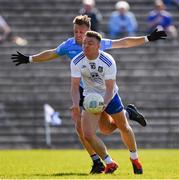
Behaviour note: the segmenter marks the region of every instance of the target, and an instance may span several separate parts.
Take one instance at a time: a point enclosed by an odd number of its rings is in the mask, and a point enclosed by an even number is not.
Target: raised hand
[[[17,51],[17,54],[13,54],[12,53],[11,58],[13,61],[11,62],[15,63],[16,67],[17,66],[21,64],[25,64],[30,63],[29,58],[29,56],[26,56],[21,53]]]
[[[155,41],[161,39],[166,39],[167,35],[165,31],[158,31],[158,29],[155,29],[151,34],[147,36],[148,40],[151,41]]]

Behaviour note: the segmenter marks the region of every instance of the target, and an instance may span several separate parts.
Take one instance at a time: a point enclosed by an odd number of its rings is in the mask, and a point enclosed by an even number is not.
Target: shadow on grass
[[[46,174],[32,174],[35,176],[87,176],[90,174],[86,173],[76,173],[70,172],[72,173],[60,173]]]
[[[86,173],[75,173],[71,172],[67,173],[69,172],[66,173],[62,172],[62,173],[44,174],[46,173],[42,174],[44,173],[29,174],[25,173],[12,175],[9,177],[7,178],[23,178],[38,177],[36,178],[40,177],[38,178],[43,177],[49,178],[52,177],[50,178],[56,177],[71,176],[80,176],[78,177],[82,176],[80,177],[84,176],[88,176],[90,174]],[[0,174],[0,179],[3,178],[7,177],[6,175]]]
[[[52,176],[70,176],[74,175],[79,176],[86,176],[90,174],[86,173],[54,173],[56,174],[52,174]]]

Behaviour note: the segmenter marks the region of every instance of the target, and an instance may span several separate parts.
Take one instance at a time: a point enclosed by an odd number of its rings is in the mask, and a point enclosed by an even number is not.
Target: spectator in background
[[[179,9],[179,0],[164,0],[164,4],[168,6],[172,6],[173,5],[178,7]]]
[[[18,36],[15,36],[13,35],[11,27],[8,25],[4,18],[0,15],[0,43],[1,43],[6,40],[10,40],[12,42],[16,43],[18,45],[22,46],[27,45],[27,40],[24,39]]]
[[[112,12],[111,16],[110,16],[108,25],[109,27],[109,33],[111,38],[115,38],[125,36],[134,36],[137,29],[137,22],[135,16],[132,12],[129,11],[130,7],[128,3],[125,1],[120,1],[115,4],[116,11]]]
[[[165,30],[173,39],[176,39],[178,35],[176,28],[173,24],[173,20],[172,16],[169,12],[165,10],[166,8],[162,0],[155,0],[155,9],[149,12],[148,19],[147,17],[148,31],[149,33],[153,31],[156,27],[157,28],[161,30]]]
[[[11,29],[6,22],[2,16],[0,16],[0,25],[1,33],[0,38],[0,42],[4,41],[8,36],[11,32]]]
[[[102,21],[102,16],[100,12],[95,6],[95,0],[83,0],[83,6],[80,10],[80,14],[85,15],[86,15],[91,18],[91,30],[99,32],[99,26],[101,19]]]

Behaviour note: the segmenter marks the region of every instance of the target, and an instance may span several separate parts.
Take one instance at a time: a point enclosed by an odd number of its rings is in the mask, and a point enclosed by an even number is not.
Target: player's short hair
[[[96,38],[100,43],[102,38],[102,37],[100,33],[93,31],[88,31],[84,34],[88,37],[92,37]]]
[[[73,21],[73,24],[81,25],[85,25],[89,28],[91,28],[91,18],[90,18],[86,15],[78,15],[80,16],[76,16]]]

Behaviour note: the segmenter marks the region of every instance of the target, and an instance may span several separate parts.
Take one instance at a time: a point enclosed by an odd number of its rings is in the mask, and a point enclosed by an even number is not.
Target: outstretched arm
[[[35,55],[30,56],[26,56],[23,54],[17,51],[17,54],[12,54],[11,58],[15,64],[17,66],[21,64],[26,64],[32,62],[42,62],[51,60],[56,58],[59,56],[55,53],[57,52],[55,50],[57,49],[49,49],[51,50],[47,50]]]
[[[55,50],[57,49],[49,49],[51,50],[47,50],[35,55],[31,56],[33,62],[42,62],[51,60],[56,58],[59,56],[55,53],[57,52]]]
[[[112,48],[126,48],[133,47],[141,45],[145,43],[145,36],[140,36],[142,37],[127,37],[115,40],[112,41]]]
[[[126,48],[139,46],[145,43],[146,42],[151,41],[155,41],[161,39],[166,39],[167,35],[165,32],[166,31],[158,31],[158,29],[155,29],[151,34],[147,36],[131,37],[121,38],[123,39],[112,40],[112,48]]]

